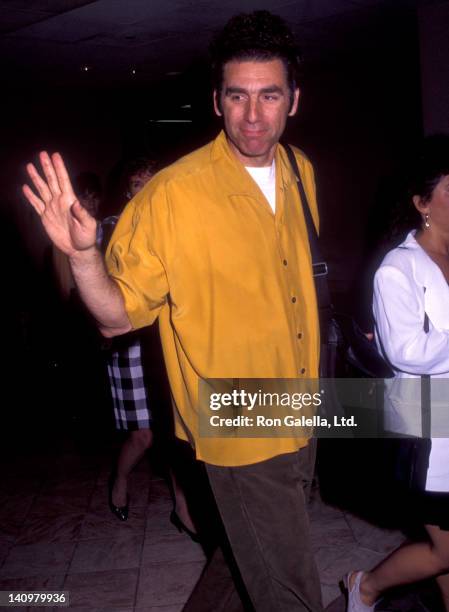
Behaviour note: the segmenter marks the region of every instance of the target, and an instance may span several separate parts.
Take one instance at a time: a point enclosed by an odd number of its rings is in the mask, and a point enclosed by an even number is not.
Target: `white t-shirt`
[[[246,167],[246,169],[257,184],[269,203],[274,213],[275,211],[276,190],[275,169],[275,162],[273,158],[272,164],[270,166],[262,167]]]

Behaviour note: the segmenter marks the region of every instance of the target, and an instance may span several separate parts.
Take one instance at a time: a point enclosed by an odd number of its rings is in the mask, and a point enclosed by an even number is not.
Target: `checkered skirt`
[[[146,428],[151,428],[152,418],[149,400],[142,363],[142,355],[141,340],[139,335],[131,333],[118,339],[108,352],[107,363],[116,427],[120,430],[136,430]]]
[[[142,362],[141,331],[130,333],[113,339],[112,345],[107,348],[106,359],[116,425],[117,430],[135,430],[147,428],[151,428],[152,420],[148,390],[146,383]],[[103,252],[105,251],[113,230],[118,220],[118,215],[105,218],[97,227],[97,242],[101,247]]]

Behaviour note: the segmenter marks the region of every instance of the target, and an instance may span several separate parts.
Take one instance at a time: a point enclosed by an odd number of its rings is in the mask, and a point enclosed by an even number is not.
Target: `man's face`
[[[128,193],[128,197],[131,198],[135,196],[145,185],[148,181],[152,178],[153,174],[150,170],[145,170],[145,171],[131,175],[129,180]]]
[[[216,114],[224,118],[225,131],[230,145],[237,157],[247,166],[266,166],[271,164],[277,144],[284,130],[287,117],[295,114],[298,106],[299,90],[295,89],[292,102],[285,67],[281,60],[276,59],[268,61],[231,61],[224,65],[222,88],[219,105],[216,92],[214,92],[214,106]]]

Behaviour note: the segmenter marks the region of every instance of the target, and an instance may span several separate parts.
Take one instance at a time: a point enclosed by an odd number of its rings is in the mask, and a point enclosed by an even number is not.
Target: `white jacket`
[[[412,231],[402,244],[387,254],[375,276],[373,310],[376,324],[375,331],[377,345],[395,370],[395,378],[386,380],[385,401],[385,427],[389,431],[421,436],[421,374],[431,374],[431,409],[432,443],[426,489],[436,491],[449,491],[449,396],[449,287],[440,269],[418,244]],[[424,321],[426,312],[429,320],[429,333],[424,332]]]

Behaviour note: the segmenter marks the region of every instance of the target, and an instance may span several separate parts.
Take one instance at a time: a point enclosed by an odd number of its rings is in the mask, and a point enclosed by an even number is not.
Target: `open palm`
[[[27,167],[27,171],[38,195],[27,185],[23,185],[23,192],[28,201],[40,216],[43,225],[52,242],[63,252],[70,257],[95,246],[96,240],[96,220],[83,208],[75,195],[66,169],[62,158],[57,152],[50,157],[47,152],[42,152],[39,156],[45,181],[40,175],[33,164],[29,163]]]

